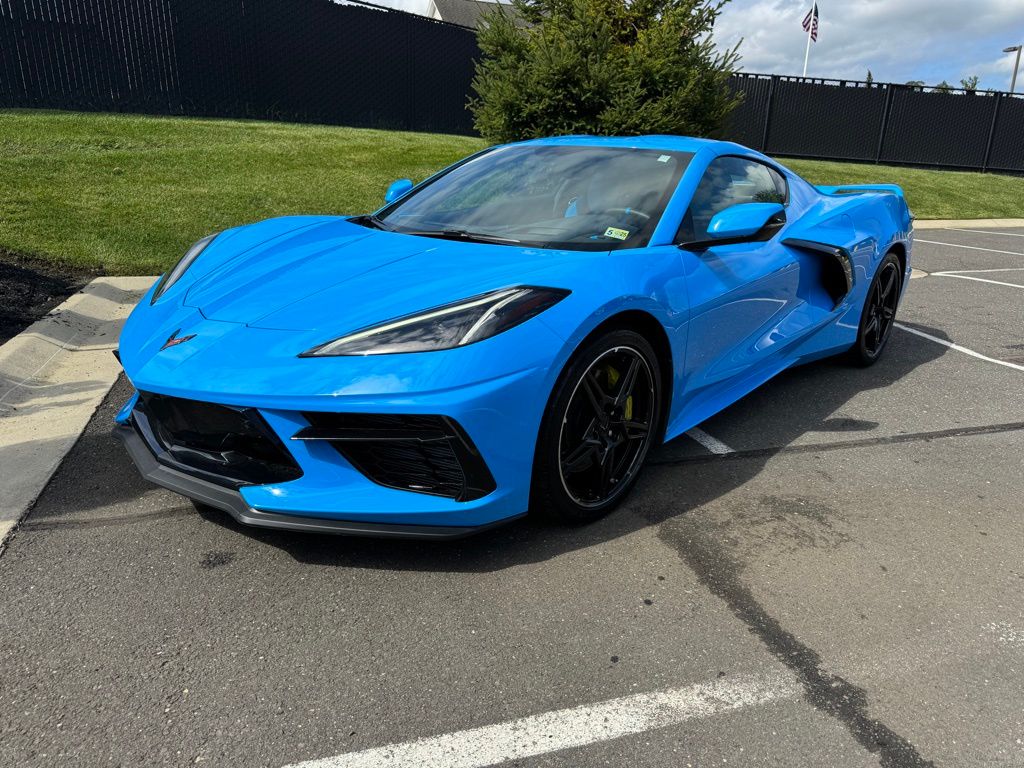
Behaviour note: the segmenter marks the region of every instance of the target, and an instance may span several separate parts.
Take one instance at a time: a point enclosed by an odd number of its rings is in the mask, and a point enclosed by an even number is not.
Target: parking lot
[[[129,391],[120,380],[0,557],[0,766],[74,765],[383,766],[971,766],[1024,764],[1024,230],[918,229],[911,283],[885,358],[868,370],[829,360],[790,371],[660,451],[621,510],[586,529],[549,529],[526,521],[453,543],[400,542],[269,532],[245,528],[142,481],[110,433],[112,416]]]

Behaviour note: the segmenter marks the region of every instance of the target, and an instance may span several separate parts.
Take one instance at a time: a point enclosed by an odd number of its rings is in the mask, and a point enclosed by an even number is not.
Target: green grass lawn
[[[781,159],[782,163],[812,183],[821,185],[871,183],[896,183],[903,188],[912,212],[920,219],[1024,218],[1024,178],[1009,175],[943,171],[880,165],[791,159]]]
[[[211,231],[276,215],[300,213],[360,214],[380,206],[387,183],[402,176],[417,180],[484,145],[481,140],[465,137],[266,122],[170,118],[15,110],[0,112],[0,246],[21,253],[38,254],[114,274],[155,274],[164,270],[189,244]],[[1024,216],[1024,178],[970,173],[957,173],[815,161],[787,161],[788,165],[815,184],[893,182],[903,185],[915,214],[921,218],[972,218]]]

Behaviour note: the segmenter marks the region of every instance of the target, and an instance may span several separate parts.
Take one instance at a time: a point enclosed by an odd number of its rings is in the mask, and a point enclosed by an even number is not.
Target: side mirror
[[[711,241],[734,240],[751,237],[766,227],[775,217],[784,216],[784,206],[779,203],[741,203],[727,208],[714,215],[709,224],[706,235]]]
[[[385,196],[385,204],[389,204],[406,194],[413,186],[411,179],[400,179],[391,183],[387,189]]]

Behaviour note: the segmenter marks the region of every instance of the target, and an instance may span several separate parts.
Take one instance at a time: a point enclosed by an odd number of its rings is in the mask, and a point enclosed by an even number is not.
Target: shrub
[[[477,64],[470,104],[476,128],[487,141],[502,142],[552,135],[583,133],[631,135],[650,133],[714,135],[739,100],[729,89],[727,80],[739,60],[736,48],[719,53],[711,39],[711,29],[726,0],[513,0],[510,9],[502,7],[487,16],[477,35],[484,56]]]

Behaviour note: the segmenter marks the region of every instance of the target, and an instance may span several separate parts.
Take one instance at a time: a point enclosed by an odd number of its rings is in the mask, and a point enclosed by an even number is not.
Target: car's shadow
[[[886,424],[888,437],[872,438],[875,422],[834,417],[835,412],[861,391],[887,388],[917,368],[943,355],[948,348],[896,331],[884,358],[872,367],[863,370],[833,358],[789,370],[714,418],[739,423],[758,422],[765,444],[731,457],[701,456],[697,450],[682,450],[678,440],[661,447],[650,457],[648,466],[629,499],[611,515],[591,525],[573,528],[544,525],[528,518],[466,539],[449,542],[430,542],[341,537],[261,530],[242,526],[215,509],[201,512],[207,520],[245,533],[289,553],[299,562],[321,565],[420,571],[488,572],[555,557],[563,553],[595,545],[700,509],[704,505],[757,476],[772,457],[808,432],[856,431],[859,443],[887,442],[902,430],[898,424]],[[943,339],[947,338],[941,330],[921,326],[920,330]],[[899,418],[907,403],[894,403],[893,418]],[[659,502],[668,488],[671,501]]]

